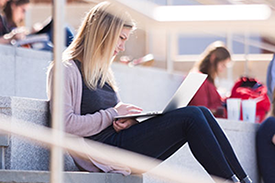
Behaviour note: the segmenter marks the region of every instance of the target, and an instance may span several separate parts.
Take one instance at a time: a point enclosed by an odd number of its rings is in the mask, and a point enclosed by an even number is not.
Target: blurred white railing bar
[[[53,3],[53,15],[54,31],[53,29],[54,47],[53,51],[54,53],[54,72],[53,105],[52,128],[54,129],[52,138],[61,144],[63,141],[63,110],[64,106],[63,97],[63,92],[64,78],[62,66],[62,53],[64,49],[65,44],[64,21],[64,17],[65,11],[64,9],[66,0],[54,0]],[[63,155],[63,148],[56,146],[51,146],[51,160],[50,164],[51,176],[51,183],[63,183],[63,161],[64,163]],[[57,134],[57,130],[59,131]]]

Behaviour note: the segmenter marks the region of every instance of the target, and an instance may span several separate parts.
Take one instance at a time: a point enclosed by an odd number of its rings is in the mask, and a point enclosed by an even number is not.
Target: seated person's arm
[[[96,134],[100,132],[104,129],[111,125],[114,119],[114,116],[118,115],[114,108],[109,108],[105,110],[101,110],[92,114],[81,115],[75,111],[77,102],[73,102],[79,99],[74,98],[74,92],[77,92],[75,88],[75,83],[79,83],[77,75],[80,74],[75,68],[71,67],[64,67],[64,73],[66,77],[64,84],[64,128],[65,132],[84,137],[91,136]],[[53,70],[52,66],[49,72],[47,81],[48,85],[48,97],[50,100],[50,109],[52,113],[52,105],[53,83]]]
[[[203,84],[197,92],[193,98],[190,103],[190,105],[200,106],[204,106],[208,108],[209,107],[208,104],[208,98],[206,97],[207,95],[207,88],[204,82]]]
[[[200,106],[204,106],[208,108],[216,117],[222,117],[224,114],[224,108],[222,105],[218,106],[216,104],[217,102],[217,98],[220,98],[219,97],[216,93],[217,93],[216,89],[211,87],[208,87],[207,83],[203,83],[203,84],[197,92],[193,98],[190,103],[190,105]],[[208,97],[211,95],[215,95],[214,100]],[[213,101],[214,103],[215,105],[213,105]],[[220,103],[220,100],[218,99],[219,100]]]
[[[274,133],[272,140],[272,141],[275,146],[275,135]]]

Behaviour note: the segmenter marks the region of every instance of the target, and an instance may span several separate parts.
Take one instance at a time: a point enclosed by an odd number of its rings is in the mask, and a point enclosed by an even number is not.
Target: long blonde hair
[[[103,87],[104,83],[106,82],[116,90],[116,87],[113,75],[110,66],[112,62],[113,58],[114,51],[121,31],[123,27],[127,27],[132,29],[134,27],[134,23],[131,19],[128,13],[121,8],[114,5],[108,2],[102,2],[95,6],[88,12],[81,25],[75,38],[68,48],[64,51],[63,56],[63,62],[67,62],[72,59],[78,59],[82,62],[81,67],[85,83],[91,89],[95,90],[99,84],[100,87]]]

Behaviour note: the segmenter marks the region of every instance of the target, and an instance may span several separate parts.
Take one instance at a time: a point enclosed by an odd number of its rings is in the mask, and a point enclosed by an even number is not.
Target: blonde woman
[[[229,52],[222,42],[216,41],[208,46],[204,52],[203,51],[202,57],[199,62],[195,64],[193,70],[197,71],[201,73],[208,74],[208,77],[188,105],[200,106],[204,106],[211,110],[213,114],[217,117],[225,117],[224,114],[225,114],[224,99],[220,95],[217,90],[215,83],[215,79],[226,69],[227,65],[231,60],[231,57]]]
[[[74,40],[64,53],[65,85],[64,100],[65,98],[65,119],[64,123],[66,132],[103,143],[145,155],[156,159],[165,160],[175,152],[187,142],[196,158],[208,172],[210,174],[234,181],[251,182],[239,163],[228,140],[210,112],[206,108],[192,107],[183,108],[167,113],[163,115],[151,118],[141,123],[132,118],[122,119],[115,121],[114,117],[118,115],[124,115],[136,113],[140,113],[142,109],[133,105],[120,102],[117,96],[115,83],[110,66],[114,57],[121,51],[125,51],[125,44],[134,28],[134,24],[126,12],[119,8],[107,2],[104,2],[97,5],[88,13],[81,26]],[[128,175],[133,171],[128,168],[115,165],[90,157],[85,158],[73,157],[78,167],[83,170],[92,171],[116,172]],[[52,102],[52,68],[50,66],[48,76],[48,90],[50,105]]]

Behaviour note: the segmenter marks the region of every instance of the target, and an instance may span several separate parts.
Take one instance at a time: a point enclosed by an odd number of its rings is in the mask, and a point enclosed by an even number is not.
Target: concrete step
[[[108,173],[100,173],[78,172],[64,172],[64,182],[67,183],[142,183],[143,179],[142,175],[136,175],[124,176],[120,174]],[[48,171],[34,171],[6,170],[0,170],[0,183],[49,183],[50,181],[50,172]]]

